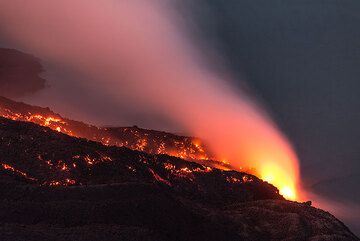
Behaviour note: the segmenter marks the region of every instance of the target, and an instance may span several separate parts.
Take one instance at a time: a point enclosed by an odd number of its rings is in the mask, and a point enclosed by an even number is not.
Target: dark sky
[[[360,14],[360,1],[318,0],[298,0],[294,1],[274,0],[270,1],[266,0],[201,0],[202,4],[192,5],[195,20],[202,31],[202,38],[223,55],[237,80],[245,78],[250,86],[266,106],[277,122],[293,143],[300,157],[303,182],[317,192],[332,198],[350,200],[358,204],[360,203],[360,125]]]

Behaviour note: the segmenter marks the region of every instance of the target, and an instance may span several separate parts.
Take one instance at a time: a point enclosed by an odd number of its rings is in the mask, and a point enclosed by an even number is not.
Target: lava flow
[[[296,185],[283,172],[284,168],[272,165],[268,165],[266,161],[261,165],[261,169],[233,165],[234,161],[230,159],[225,159],[218,155],[214,155],[209,149],[200,139],[191,137],[179,136],[173,134],[157,131],[143,129],[136,127],[101,128],[80,122],[67,119],[49,110],[51,109],[32,106],[26,104],[13,101],[0,96],[0,116],[14,120],[32,122],[42,126],[48,127],[54,130],[71,136],[84,138],[102,143],[105,145],[123,146],[135,150],[142,151],[152,154],[165,154],[177,157],[224,170],[229,170],[233,169],[248,173],[255,175],[279,188],[279,192],[286,198],[292,200],[297,199]],[[63,185],[76,184],[75,180],[68,178],[62,181],[56,180],[44,184],[55,185]],[[61,161],[54,163],[50,161],[45,162],[50,166],[56,166],[62,171],[66,171],[70,168]],[[88,156],[83,157],[88,166],[98,162],[98,160]],[[177,170],[177,173],[189,173],[198,171],[185,168]],[[258,153],[260,155],[249,157],[250,160],[265,158]],[[228,181],[234,183],[242,181],[235,178],[228,178]],[[171,166],[165,166],[166,170],[175,171]],[[111,158],[98,157],[103,161],[106,160],[111,160]],[[278,158],[283,158],[279,154]],[[76,156],[73,159],[80,158]],[[10,166],[2,166],[5,168]],[[76,163],[71,164],[76,166]]]
[[[201,160],[206,161],[211,159],[211,153],[201,142],[198,138],[180,136],[168,133],[157,131],[143,129],[136,127],[101,128],[80,122],[67,119],[53,112],[47,108],[36,107],[13,101],[0,96],[0,116],[14,120],[32,122],[42,126],[45,126],[57,131],[71,136],[84,138],[102,143],[109,146],[124,146],[131,149],[146,152],[152,154],[165,154],[189,160]],[[211,161],[215,165],[225,168],[227,165],[221,162]]]

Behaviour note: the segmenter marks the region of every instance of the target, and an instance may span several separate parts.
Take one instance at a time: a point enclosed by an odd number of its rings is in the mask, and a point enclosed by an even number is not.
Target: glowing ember
[[[164,179],[156,173],[150,168],[149,169],[150,172],[156,180],[169,186],[171,186],[171,183],[168,181]]]
[[[94,159],[89,156],[87,154],[84,158],[88,165],[93,165],[95,163],[95,159]]]
[[[18,170],[12,166],[2,163],[4,164],[1,164],[2,169],[10,171],[23,177],[29,180],[36,181],[36,179],[28,176],[28,174],[19,170]]]
[[[175,166],[173,164],[169,163],[164,163],[164,166],[166,170],[175,170]]]
[[[184,167],[186,168],[181,168],[180,171],[186,173],[192,173],[192,170],[188,169],[190,168]]]

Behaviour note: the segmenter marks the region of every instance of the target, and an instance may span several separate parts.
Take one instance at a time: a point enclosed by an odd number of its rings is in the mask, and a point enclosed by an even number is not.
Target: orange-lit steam
[[[298,195],[297,191],[298,185],[298,167],[297,158],[291,146],[287,140],[278,130],[269,118],[253,104],[234,94],[230,91],[226,91],[227,94],[220,99],[208,100],[203,98],[195,100],[196,104],[187,103],[192,107],[183,111],[187,113],[179,116],[186,124],[186,116],[193,116],[193,122],[189,123],[188,128],[207,142],[215,153],[219,160],[226,160],[234,167],[239,170],[248,170],[254,169],[252,172],[264,180],[278,187],[282,195],[289,199],[297,199]]]
[[[114,124],[121,116],[123,103],[130,105],[139,112],[151,112],[170,120],[191,134],[199,137],[209,144],[219,159],[229,161],[235,169],[254,168],[257,175],[278,187],[281,193],[289,199],[297,199],[298,171],[298,163],[297,158],[288,141],[262,109],[243,93],[231,87],[231,77],[212,71],[205,63],[202,53],[193,45],[185,31],[184,21],[175,13],[167,1],[133,0],[129,1],[67,0],[56,1],[40,0],[5,0],[0,2],[0,32],[11,41],[13,46],[31,53],[46,61],[55,63],[62,68],[66,68],[83,77],[74,82],[64,79],[62,84],[70,90],[76,88],[83,93],[94,93],[95,97],[91,94],[68,98],[67,91],[59,93],[56,89],[58,85],[54,82],[51,88],[46,90],[34,99],[38,104],[51,105],[58,111],[65,113],[80,111],[67,100],[84,100],[91,104],[96,98],[96,103],[81,114],[90,121],[105,124]],[[113,108],[111,123],[108,118],[101,115],[105,103]]]

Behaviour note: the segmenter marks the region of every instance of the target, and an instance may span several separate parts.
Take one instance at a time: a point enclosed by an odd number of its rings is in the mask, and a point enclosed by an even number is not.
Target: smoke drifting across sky
[[[1,32],[10,42],[12,46],[33,54],[45,61],[71,73],[78,78],[57,80],[52,86],[33,98],[39,104],[48,105],[49,98],[56,111],[73,112],[93,123],[113,124],[122,117],[122,112],[137,109],[132,113],[153,113],[176,124],[188,132],[205,140],[215,152],[219,159],[226,159],[235,167],[254,167],[259,175],[292,196],[291,192],[298,184],[298,167],[297,158],[288,141],[262,109],[243,93],[239,93],[230,85],[229,76],[211,71],[185,30],[184,23],[167,1],[131,0],[127,1],[67,0],[58,1],[38,0],[1,0],[0,5],[0,24]],[[112,112],[100,115],[105,106],[111,106]],[[76,107],[73,102],[80,103]]]

